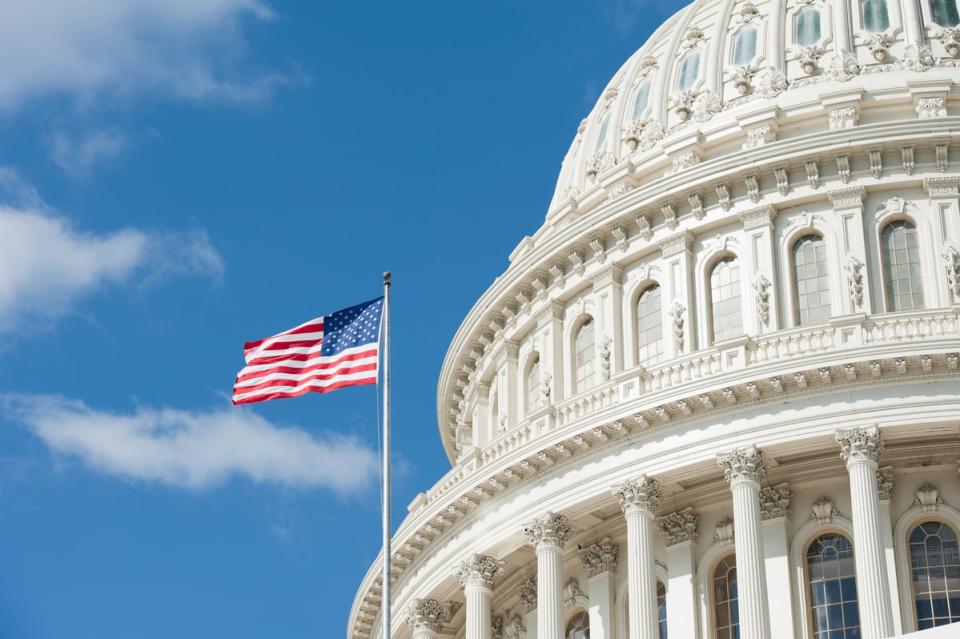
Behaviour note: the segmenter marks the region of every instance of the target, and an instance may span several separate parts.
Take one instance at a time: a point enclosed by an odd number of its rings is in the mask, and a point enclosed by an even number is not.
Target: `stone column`
[[[626,519],[628,547],[627,559],[628,565],[628,610],[630,625],[630,639],[659,639],[656,598],[656,575],[652,544],[654,512],[662,497],[659,482],[643,475],[615,489],[613,494],[618,498]]]
[[[564,515],[548,513],[524,527],[524,533],[528,535],[534,545],[537,557],[537,623],[538,639],[563,639],[563,589],[562,548],[573,534],[573,529],[569,521]]]
[[[500,562],[490,556],[475,554],[460,565],[456,574],[465,590],[466,608],[466,639],[492,639],[491,616],[491,594],[495,579],[501,574],[503,569]]]
[[[735,450],[718,458],[718,463],[725,468],[725,477],[731,488],[734,515],[736,560],[738,586],[740,638],[745,639],[770,639],[770,631],[765,564],[762,540],[759,497],[760,483],[766,473],[767,468],[762,452],[755,447]]]
[[[526,627],[526,639],[537,639],[538,635],[537,630],[537,581],[536,577],[531,577],[522,583],[519,590],[519,596],[521,605],[524,611],[524,619]]]
[[[790,511],[791,491],[787,484],[761,488],[760,501],[764,557],[767,582],[771,591],[777,593],[776,610],[793,611],[791,568],[789,554],[789,542],[787,527]],[[771,635],[777,639],[791,639],[795,638],[794,621],[792,614],[770,614]]]
[[[461,605],[456,602],[441,603],[434,599],[415,599],[409,609],[406,616],[406,622],[412,629],[412,639],[436,639],[444,624],[449,622]]]
[[[877,471],[881,528],[890,594],[894,634],[896,636],[903,634],[900,603],[900,596],[896,568],[896,556],[893,537],[893,519],[891,511],[891,502],[895,481],[892,467],[884,467]]]
[[[667,548],[667,568],[669,579],[666,597],[667,609],[667,634],[671,637],[698,637],[698,621],[697,588],[695,582],[695,544],[698,536],[699,514],[690,508],[667,514],[659,520],[658,524]]]
[[[589,601],[590,633],[592,639],[612,639],[614,635],[614,608],[616,592],[615,578],[617,569],[617,560],[618,546],[607,537],[600,541],[581,549],[581,560],[588,578],[587,586]]]
[[[835,433],[847,466],[850,483],[858,598],[863,639],[883,639],[893,636],[893,621],[880,521],[879,493],[877,480],[878,458],[883,449],[879,429],[875,426],[868,428],[856,428]]]

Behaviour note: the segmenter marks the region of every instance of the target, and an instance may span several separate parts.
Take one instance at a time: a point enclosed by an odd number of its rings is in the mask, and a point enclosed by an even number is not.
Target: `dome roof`
[[[548,221],[590,191],[599,176],[626,161],[639,162],[644,154],[669,152],[669,142],[684,131],[741,124],[745,114],[810,99],[811,87],[839,81],[861,86],[870,75],[890,70],[921,71],[936,65],[953,66],[960,49],[954,13],[937,9],[942,2],[899,3],[876,0],[697,0],[674,15],[661,26],[614,75],[588,116],[582,120],[564,160],[547,217]]]

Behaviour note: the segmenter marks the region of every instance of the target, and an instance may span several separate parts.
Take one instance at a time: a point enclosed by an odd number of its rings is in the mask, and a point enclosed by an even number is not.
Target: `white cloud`
[[[247,48],[244,27],[251,21],[269,21],[275,17],[273,11],[260,0],[31,0],[24,2],[3,2],[0,11],[0,109],[13,110],[34,99],[50,95],[69,95],[85,102],[105,98],[122,98],[141,92],[157,92],[191,100],[219,99],[240,102],[258,101],[268,97],[278,84],[288,81],[285,75],[270,71],[240,72]]]
[[[54,133],[48,138],[48,148],[51,159],[72,179],[82,180],[88,177],[96,163],[118,157],[127,149],[126,136],[114,129],[92,129],[73,136],[61,130]]]
[[[54,319],[70,311],[78,299],[109,285],[125,282],[136,276],[145,284],[178,275],[196,275],[219,278],[224,268],[221,257],[203,231],[184,233],[150,233],[135,229],[126,229],[104,234],[85,233],[76,229],[65,219],[35,202],[33,206],[17,207],[0,205],[0,335],[11,332],[28,321]],[[20,197],[27,201],[36,196],[35,192],[27,191]],[[0,180],[9,175],[0,173]]]
[[[354,437],[325,435],[317,437],[298,429],[278,427],[247,409],[232,408],[195,412],[165,408],[139,408],[130,414],[94,410],[82,402],[51,395],[1,395],[0,407],[7,416],[25,425],[55,453],[81,460],[92,469],[123,478],[191,489],[216,487],[234,477],[243,477],[258,483],[269,483],[298,488],[324,487],[342,495],[370,488],[377,473],[377,454]]]

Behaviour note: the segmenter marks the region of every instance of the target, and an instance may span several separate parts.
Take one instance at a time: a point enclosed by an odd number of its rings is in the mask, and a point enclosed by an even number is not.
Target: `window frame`
[[[729,64],[739,67],[753,63],[759,58],[762,43],[760,23],[752,23],[744,25],[732,33],[729,42],[729,51],[728,56]],[[749,29],[755,32],[754,48],[753,55],[745,62],[736,62],[736,47],[738,39]]]
[[[704,288],[706,299],[704,310],[707,315],[706,329],[707,333],[707,343],[712,346],[741,338],[747,335],[750,329],[747,322],[748,313],[743,313],[742,301],[748,299],[744,289],[744,262],[738,253],[725,249],[712,255],[706,263],[704,281]],[[714,321],[714,297],[712,280],[714,271],[721,263],[727,261],[736,261],[738,269],[738,296],[741,301],[740,320],[741,331],[738,335],[717,339]]]
[[[937,273],[930,270],[929,259],[925,259],[927,248],[926,244],[929,236],[917,214],[919,209],[911,202],[905,200],[901,209],[888,210],[885,205],[878,210],[874,218],[872,243],[876,258],[874,264],[878,276],[874,278],[875,284],[871,286],[871,293],[876,295],[877,303],[875,304],[876,312],[882,314],[889,314],[901,312],[908,313],[922,311],[938,304],[935,286]],[[924,309],[913,309],[905,311],[888,311],[888,298],[885,277],[884,247],[882,234],[887,225],[900,220],[906,221],[914,225],[917,236]]]
[[[804,546],[803,558],[804,586],[805,603],[804,607],[809,627],[809,632],[808,636],[813,637],[816,631],[816,624],[814,620],[814,614],[813,603],[811,599],[811,577],[809,570],[808,554],[812,545],[821,538],[828,535],[834,535],[844,538],[850,546],[854,556],[853,576],[854,580],[854,591],[856,595],[858,628],[862,628],[860,621],[860,614],[859,593],[856,587],[856,577],[855,550],[853,542],[853,535],[845,533],[828,526],[809,538]]]
[[[791,34],[791,39],[794,45],[800,47],[814,46],[824,42],[827,38],[826,27],[830,21],[830,16],[827,15],[824,7],[817,4],[809,4],[798,8],[793,15]],[[819,14],[818,37],[814,41],[807,43],[801,43],[799,38],[800,32],[800,19],[802,15],[814,11]]]
[[[575,621],[578,616],[583,615],[587,621],[587,631],[589,632],[590,625],[589,612],[585,609],[581,607],[576,607],[565,618],[563,625],[563,639],[567,639],[568,632],[571,624]]]
[[[596,320],[591,314],[584,314],[579,317],[573,325],[569,341],[570,347],[570,363],[569,368],[571,376],[570,381],[571,395],[575,396],[598,387],[598,368],[597,360],[599,356],[598,347],[599,349]],[[579,369],[577,361],[577,343],[580,332],[588,323],[592,325],[593,341],[592,371],[589,378],[592,382],[586,387],[581,387],[579,376]]]
[[[794,593],[800,593],[793,606],[794,624],[799,631],[796,636],[811,638],[813,633],[812,603],[810,599],[809,578],[806,560],[806,553],[812,542],[824,534],[834,533],[842,535],[850,542],[856,557],[857,545],[854,538],[852,521],[836,513],[830,521],[825,523],[812,519],[799,528],[792,538],[790,549],[790,561],[794,574]]]
[[[526,416],[532,415],[544,407],[543,397],[540,388],[543,378],[543,374],[542,359],[538,351],[532,351],[527,357],[525,365],[523,369],[523,414]],[[539,367],[537,378],[537,388],[535,389],[530,387],[530,374],[534,366]],[[530,399],[533,392],[538,393],[535,405],[531,405]]]
[[[936,0],[927,0],[921,3],[923,15],[925,19],[925,26],[928,31],[935,31],[942,29],[960,26],[960,22],[955,25],[949,25],[941,24],[934,19],[934,15],[933,4]],[[953,2],[958,14],[960,14],[960,1],[956,0],[948,0],[949,2]]]
[[[650,102],[651,102],[653,84],[652,79],[648,76],[644,76],[637,81],[633,90],[629,104],[630,121],[641,121],[650,112],[651,108]],[[639,96],[641,88],[645,86],[647,87],[645,103],[639,114],[636,111],[636,101]]]
[[[633,340],[632,349],[635,366],[646,366],[645,361],[651,366],[655,366],[664,362],[667,358],[666,341],[665,333],[663,288],[657,280],[648,279],[642,283],[632,297],[631,309]],[[649,291],[655,288],[660,290],[660,302],[658,311],[660,332],[660,351],[655,361],[641,359],[640,352],[640,321],[639,306],[641,298]]]
[[[857,13],[859,21],[858,28],[868,34],[885,33],[889,32],[894,25],[895,9],[890,5],[899,4],[888,0],[859,0]],[[869,2],[882,2],[886,10],[888,24],[885,28],[874,31],[868,28],[866,17],[866,7]]]
[[[792,298],[792,306],[793,326],[797,327],[812,326],[823,323],[838,314],[834,307],[834,286],[830,255],[830,246],[824,233],[816,229],[802,229],[797,233],[793,233],[789,246],[789,262],[790,270],[787,275],[790,280],[790,290]],[[814,322],[806,323],[802,322],[799,285],[800,281],[798,275],[796,258],[798,244],[811,237],[818,237],[823,244],[827,283],[826,294],[829,300],[828,318]]]
[[[683,54],[677,63],[675,68],[673,85],[676,91],[681,92],[695,89],[702,81],[703,69],[703,52],[701,46],[695,46]],[[687,60],[694,56],[697,56],[697,68],[695,76],[690,85],[685,87],[681,87],[681,81],[683,77],[683,68]]]

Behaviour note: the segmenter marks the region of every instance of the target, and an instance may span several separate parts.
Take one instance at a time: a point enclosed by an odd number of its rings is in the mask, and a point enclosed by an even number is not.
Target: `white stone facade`
[[[438,391],[440,433],[454,468],[416,501],[394,539],[396,637],[559,639],[579,610],[588,614],[591,639],[653,639],[664,625],[672,639],[721,637],[723,621],[715,581],[719,566],[736,570],[740,637],[812,638],[820,621],[810,555],[816,547],[841,554],[855,586],[842,602],[857,601],[860,636],[875,639],[918,629],[918,614],[909,542],[918,525],[960,527],[960,172],[957,167],[959,30],[946,24],[957,1],[700,0],[675,15],[620,69],[577,131],[543,227],[513,250],[510,267],[477,302],[455,336],[443,365]],[[379,568],[373,565],[360,587],[349,621],[348,639],[379,637]],[[753,58],[732,63],[745,49],[743,31],[755,30]],[[699,55],[696,74],[683,62]]]

